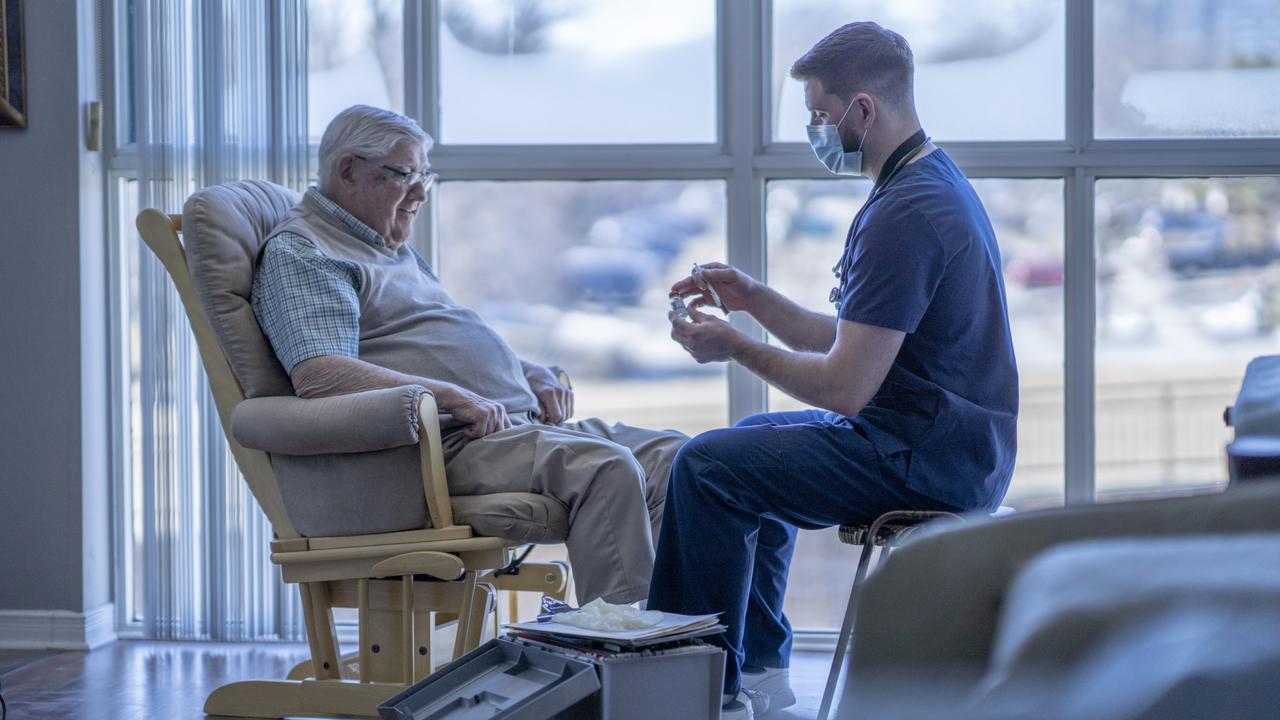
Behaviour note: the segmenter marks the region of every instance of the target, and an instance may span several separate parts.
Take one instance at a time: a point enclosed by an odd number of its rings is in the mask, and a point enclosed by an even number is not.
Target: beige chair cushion
[[[309,537],[371,534],[431,527],[420,474],[418,446],[413,445],[372,452],[313,455],[271,455],[286,512],[299,533]],[[547,543],[564,541],[568,532],[568,509],[554,498],[528,493],[500,493],[474,496],[455,496],[451,498],[455,524],[470,525],[476,535],[498,537],[517,542]]]
[[[501,537],[510,540],[532,543],[562,543],[567,537],[569,528],[567,508],[556,499],[538,494],[512,492],[470,496],[452,496],[451,501],[456,523],[470,525],[477,535]]]
[[[249,180],[228,183],[200,190],[190,196],[184,207],[183,220],[184,247],[197,294],[230,365],[247,397],[294,395],[291,382],[259,327],[250,305],[250,297],[257,258],[271,231],[301,199],[299,193],[265,181]]]

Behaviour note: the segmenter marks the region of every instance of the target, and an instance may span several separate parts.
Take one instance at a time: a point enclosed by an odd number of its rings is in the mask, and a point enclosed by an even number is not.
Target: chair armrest
[[[560,366],[556,365],[547,366],[552,372],[560,383],[571,390],[572,390],[572,383],[569,375],[566,370]]]
[[[272,453],[291,455],[310,455],[370,452],[415,444],[419,441],[419,402],[425,394],[434,409],[434,402],[425,388],[415,385],[365,391],[332,397],[306,399],[288,396],[251,398],[239,403],[233,411],[231,426],[233,436],[244,447]]]
[[[1165,537],[1204,534],[1218,535],[1280,531],[1280,484],[1261,483],[1216,494],[1182,498],[1114,503],[1027,513],[997,520],[945,527],[940,523],[922,530],[921,535],[892,555],[883,568],[871,575],[859,593],[850,667],[893,669],[914,672],[922,668],[946,667],[956,671],[963,667],[976,676],[986,668],[1000,608],[1009,586],[1025,564],[1046,549],[1065,542],[1102,538]]]
[[[446,478],[440,427],[440,418],[433,394],[424,392],[418,402],[418,416],[420,463],[424,493],[433,528],[445,528],[453,525],[453,512]]]
[[[1280,400],[1277,396],[1277,390],[1280,386],[1280,355],[1256,357],[1249,363],[1235,403],[1227,411],[1226,422],[1236,430],[1236,437],[1251,436],[1280,437]]]

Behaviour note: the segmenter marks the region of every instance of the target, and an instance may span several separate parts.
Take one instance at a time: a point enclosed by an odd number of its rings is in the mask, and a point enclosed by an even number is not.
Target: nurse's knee
[[[756,413],[743,418],[736,423],[734,427],[749,427],[770,424],[769,413]]]
[[[676,455],[670,480],[672,485],[696,483],[707,476],[706,468],[717,464],[731,446],[731,431],[722,429],[705,432],[696,436],[687,442]]]

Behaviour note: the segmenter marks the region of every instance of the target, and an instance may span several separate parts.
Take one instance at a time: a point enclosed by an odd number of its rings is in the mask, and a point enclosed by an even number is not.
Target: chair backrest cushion
[[[287,188],[260,180],[232,182],[200,190],[190,196],[183,210],[184,246],[195,289],[229,363],[247,397],[293,395],[293,390],[290,380],[260,328],[252,311],[250,297],[257,258],[271,231],[302,198],[299,194]]]

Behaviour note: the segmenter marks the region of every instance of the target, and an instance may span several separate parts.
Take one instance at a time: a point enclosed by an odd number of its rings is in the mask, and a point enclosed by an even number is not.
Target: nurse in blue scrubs
[[[831,314],[810,311],[734,268],[713,262],[675,284],[671,292],[692,297],[688,321],[672,314],[672,337],[700,362],[736,361],[772,386],[817,409],[754,415],[729,428],[705,432],[684,446],[673,465],[648,608],[692,614],[721,612],[729,631],[719,640],[728,652],[724,717],[749,717],[794,703],[787,676],[792,630],[781,608],[797,530],[869,522],[887,510],[993,510],[1000,504],[1014,468],[1019,388],[998,245],[985,209],[968,180],[948,155],[929,140],[913,106],[913,57],[905,38],[874,23],[860,22],[838,28],[793,64],[791,75],[803,83],[810,116],[809,138],[817,157],[833,174],[871,178],[875,189],[854,219],[835,269]],[[748,313],[788,349],[753,340],[707,310],[713,291],[724,311]]]

